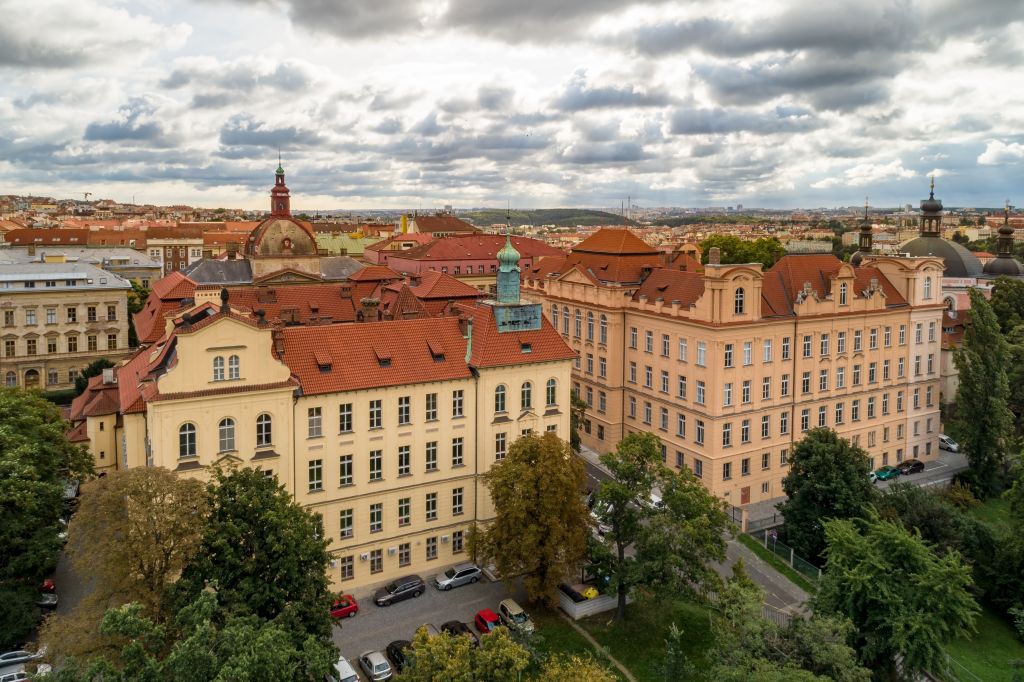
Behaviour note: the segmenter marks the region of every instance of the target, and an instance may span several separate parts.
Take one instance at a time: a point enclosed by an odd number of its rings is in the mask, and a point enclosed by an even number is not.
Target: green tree
[[[673,472],[662,465],[660,441],[651,433],[632,433],[622,440],[615,451],[601,455],[601,462],[612,476],[611,480],[602,482],[596,496],[595,510],[599,519],[610,528],[599,541],[592,542],[591,554],[600,573],[608,578],[607,589],[618,597],[616,620],[621,621],[625,616],[627,595],[633,587],[641,586],[678,595],[682,593],[696,595],[699,590],[717,587],[720,582],[717,574],[707,566],[708,561],[725,559],[725,532],[731,529],[724,503],[705,489],[688,470]],[[652,490],[660,484],[663,503],[661,507],[650,504]]]
[[[291,629],[298,643],[308,635],[327,640],[331,635],[327,573],[329,558],[320,516],[301,507],[276,480],[255,469],[240,468],[229,472],[217,470],[207,488],[210,510],[199,549],[185,568],[177,587],[186,602],[192,602],[203,589],[215,589],[220,603],[239,612],[250,612],[265,620],[275,620]]]
[[[479,562],[493,560],[500,574],[508,584],[521,576],[530,602],[543,601],[552,607],[556,606],[558,585],[570,575],[586,555],[588,531],[590,523],[588,511],[581,498],[585,475],[581,459],[573,454],[568,444],[552,432],[541,436],[529,435],[514,442],[506,457],[494,465],[483,477],[497,512],[494,521],[483,530],[475,528],[470,536],[472,552]]]
[[[752,241],[729,235],[714,234],[706,239],[699,244],[702,252],[702,262],[707,263],[709,250],[713,247],[718,247],[720,251],[720,262],[724,264],[761,263],[765,269],[769,268],[785,254],[785,249],[777,238],[760,238]]]
[[[150,293],[150,289],[143,285],[137,280],[131,280],[132,290],[128,293],[127,307],[129,326],[129,343],[130,347],[134,348],[138,346],[139,342],[134,322],[134,315],[142,310]]]
[[[986,498],[997,492],[1002,482],[1006,449],[1011,427],[1011,416],[1008,406],[1010,394],[1007,373],[1009,354],[992,307],[979,290],[972,288],[969,292],[971,303],[970,323],[966,327],[963,344],[954,357],[958,378],[956,424],[962,449],[970,465],[965,477],[980,498]]]
[[[1024,281],[1004,276],[996,279],[992,289],[990,302],[992,310],[998,322],[1001,331],[1006,334],[1024,322]]]
[[[114,472],[83,486],[82,500],[69,529],[68,554],[76,574],[92,576],[91,589],[74,610],[48,618],[40,636],[57,658],[88,655],[100,651],[110,652],[117,644],[102,634],[100,625],[109,608],[131,602],[139,602],[145,616],[160,624],[170,616],[166,602],[167,589],[197,550],[202,536],[207,506],[206,492],[200,481],[180,477],[165,468],[143,467]]]
[[[0,600],[6,613],[0,619],[0,647],[18,646],[34,625],[37,613],[34,605],[27,609],[17,608],[35,602],[34,594],[40,582],[55,566],[60,544],[58,536],[62,529],[60,520],[64,507],[64,479],[68,477],[81,479],[92,473],[92,459],[85,450],[68,442],[65,436],[66,423],[62,418],[58,408],[37,393],[16,388],[0,388],[0,512],[3,520],[0,527]]]
[[[1013,417],[1013,433],[1019,439],[1024,433],[1024,322],[1011,329],[1005,336],[1007,343],[1008,362],[1006,370],[1009,390],[1008,405]]]
[[[590,658],[575,656],[556,656],[547,660],[534,682],[579,682],[583,680],[590,682],[616,682],[619,678],[605,667]]]
[[[587,403],[574,391],[570,391],[570,444],[574,452],[579,452],[581,444],[580,430],[582,429],[585,418],[585,412],[587,408]]]
[[[429,636],[424,628],[417,630],[411,645],[410,666],[395,678],[398,682],[518,682],[530,663],[530,653],[513,639],[506,628],[500,627],[481,639],[479,647],[473,647],[469,636],[454,636],[446,633],[436,636]]]
[[[900,657],[902,674],[909,677],[927,670],[943,674],[947,659],[942,646],[953,638],[970,634],[980,610],[971,593],[972,581],[969,569],[955,550],[940,556],[915,533],[910,532],[897,522],[883,520],[873,513],[869,518],[841,519],[825,522],[827,567],[813,604],[816,613],[834,613],[848,618],[856,629],[852,642],[867,666],[891,679],[896,676],[896,660]]]
[[[794,447],[790,458],[789,471],[783,480],[783,489],[788,498],[777,507],[784,517],[784,533],[786,541],[800,555],[810,560],[817,560],[825,546],[822,522],[828,518],[847,518],[864,516],[877,492],[869,480],[870,464],[867,453],[827,428],[811,429]]]
[[[104,369],[115,367],[115,363],[108,358],[102,357],[93,361],[86,366],[75,379],[75,396],[80,395],[87,389],[89,378],[101,375]]]

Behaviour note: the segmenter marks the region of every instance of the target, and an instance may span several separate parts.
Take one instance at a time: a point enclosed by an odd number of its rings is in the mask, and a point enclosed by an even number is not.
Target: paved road
[[[422,624],[431,623],[439,628],[444,622],[455,619],[472,624],[473,618],[480,609],[489,608],[496,611],[500,601],[510,596],[525,604],[524,596],[518,588],[509,594],[502,583],[484,580],[474,585],[468,585],[442,592],[428,584],[426,591],[418,598],[411,599],[386,607],[378,607],[368,598],[360,600],[360,612],[354,617],[342,620],[333,630],[333,641],[339,646],[341,653],[357,668],[356,657],[368,650],[383,650],[389,642],[399,639],[411,640],[416,629]]]

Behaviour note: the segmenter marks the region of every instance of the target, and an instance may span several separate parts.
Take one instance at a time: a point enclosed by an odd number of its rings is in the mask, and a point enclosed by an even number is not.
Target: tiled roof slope
[[[705,287],[703,274],[695,272],[663,269],[655,269],[645,280],[633,296],[633,300],[637,300],[645,294],[649,303],[662,299],[667,306],[677,299],[683,307],[694,305],[704,292]]]
[[[307,324],[318,321],[347,322],[355,321],[356,308],[351,297],[343,297],[342,293],[349,286],[335,283],[303,285],[290,285],[278,287],[234,287],[228,290],[230,308],[251,311],[263,310],[267,321],[273,323]],[[200,289],[207,290],[220,288],[207,286]]]
[[[471,233],[480,232],[480,229],[452,215],[418,215],[413,218],[415,222],[417,230],[421,233],[448,232],[453,232]]]
[[[281,358],[299,381],[304,394],[309,395],[408,384],[468,378],[472,373],[465,361],[465,343],[458,320],[454,318],[430,318],[360,324],[286,328],[281,333],[284,351]],[[329,369],[322,362],[329,357]],[[443,350],[443,358],[434,352]]]
[[[541,316],[541,328],[537,330],[499,333],[491,304],[477,303],[472,305],[461,304],[455,307],[458,312],[473,320],[473,328],[470,364],[478,368],[493,367],[571,359],[576,357],[575,351],[569,347],[543,314]]]
[[[639,238],[630,230],[622,228],[602,228],[572,248],[574,252],[596,253],[614,255],[646,255],[650,254],[661,255],[658,251]]]
[[[473,259],[480,260],[496,258],[498,252],[505,244],[507,238],[503,235],[465,235],[445,237],[420,246],[393,254],[391,259],[428,260],[452,260]],[[522,258],[532,258],[563,255],[562,251],[539,240],[514,236],[510,239]]]
[[[837,274],[843,263],[831,254],[790,254],[782,258],[765,273],[762,294],[762,314],[766,316],[794,315],[793,303],[807,281],[821,299],[830,294],[832,278]],[[854,296],[870,287],[871,279],[876,279],[885,296],[887,307],[908,305],[906,301],[896,288],[877,268],[869,267],[855,267]]]
[[[483,294],[477,289],[448,274],[437,271],[427,271],[419,274],[419,283],[412,287],[412,291],[419,299],[453,299],[478,298]]]
[[[103,375],[97,375],[89,378],[86,390],[72,401],[69,418],[73,421],[78,421],[90,416],[97,416],[117,413],[119,404],[118,395],[118,387],[116,383],[103,384]]]

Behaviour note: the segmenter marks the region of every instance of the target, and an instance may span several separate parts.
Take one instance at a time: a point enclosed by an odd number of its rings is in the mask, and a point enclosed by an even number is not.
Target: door
[[[741,488],[741,504],[750,504],[750,486],[745,487]]]

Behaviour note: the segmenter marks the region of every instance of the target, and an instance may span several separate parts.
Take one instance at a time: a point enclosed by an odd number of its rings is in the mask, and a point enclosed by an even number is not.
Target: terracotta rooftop
[[[113,414],[117,412],[119,404],[118,395],[118,387],[116,383],[104,384],[102,375],[97,375],[89,378],[86,390],[72,401],[69,418],[73,421],[83,420],[87,417]]]
[[[683,308],[693,305],[705,291],[704,278],[703,273],[676,270],[660,269],[654,269],[633,295],[633,300],[639,300],[641,296],[646,295],[648,302],[653,303],[659,299],[663,300],[666,306],[678,300]]]
[[[498,333],[492,306],[483,302],[474,304],[460,304],[455,307],[458,312],[472,319],[473,323],[472,344],[470,362],[474,367],[493,367],[571,359],[576,357],[576,352],[567,345],[559,333],[553,328],[545,315],[541,314],[541,328],[536,330]]]
[[[793,304],[808,281],[819,298],[825,299],[831,292],[832,279],[843,264],[832,254],[790,254],[783,257],[765,273],[762,294],[762,314],[766,316],[794,315]],[[855,276],[852,295],[857,295],[870,287],[872,278],[876,280],[885,295],[887,307],[906,305],[906,300],[880,271],[872,267],[855,268]]]
[[[484,295],[481,291],[465,283],[450,275],[437,271],[427,271],[419,274],[419,283],[412,287],[412,292],[420,299],[455,299],[478,298]]]
[[[469,233],[480,232],[480,229],[452,215],[442,214],[437,215],[416,215],[411,220],[415,222],[417,230],[421,233],[449,232],[452,233],[456,232]]]
[[[385,266],[367,266],[349,275],[348,279],[353,282],[376,282],[401,279],[401,275],[390,268]]]
[[[477,234],[445,237],[417,247],[396,253],[391,256],[392,262],[397,259],[445,261],[454,260],[480,260],[495,259],[498,252],[505,244],[507,238],[503,235],[493,235]],[[563,255],[564,252],[539,240],[512,236],[512,243],[523,259]]]
[[[643,255],[658,254],[659,252],[635,235],[632,231],[622,228],[602,228],[575,246],[572,252],[617,255]]]
[[[234,309],[255,312],[263,309],[267,321],[271,323],[294,324],[349,322],[355,320],[355,312],[350,285],[337,283],[291,285],[276,287],[233,287],[229,289],[229,305]],[[199,291],[220,290],[218,286],[202,286]]]

